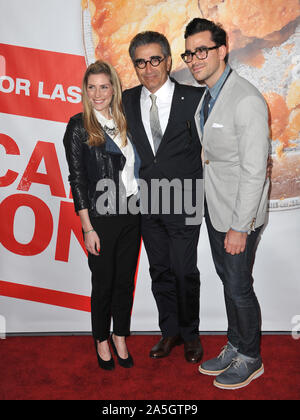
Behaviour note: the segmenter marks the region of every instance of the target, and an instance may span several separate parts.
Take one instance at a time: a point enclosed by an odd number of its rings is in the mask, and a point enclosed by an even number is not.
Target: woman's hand
[[[83,209],[78,212],[81,222],[82,227],[84,234],[84,241],[87,251],[92,254],[96,256],[98,256],[100,252],[100,241],[99,237],[93,228],[88,214],[88,210],[87,209]]]
[[[98,256],[100,252],[100,239],[96,232],[94,230],[84,233],[84,241],[87,251],[92,254],[96,256]]]

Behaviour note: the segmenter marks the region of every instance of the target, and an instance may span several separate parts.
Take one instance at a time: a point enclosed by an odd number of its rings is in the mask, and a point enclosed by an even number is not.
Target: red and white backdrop
[[[183,34],[185,26],[192,17],[203,16],[221,22],[229,34],[230,59],[232,66],[261,90],[269,105],[274,165],[268,222],[257,251],[254,271],[255,287],[262,309],[263,331],[290,331],[296,315],[300,313],[299,257],[300,253],[300,107],[300,29],[298,0],[254,0],[246,3],[240,0],[117,0],[113,1],[97,0],[53,0],[47,2],[35,0],[0,0],[0,211],[0,332],[90,332],[90,276],[78,218],[75,214],[67,178],[68,174],[62,139],[69,117],[81,111],[80,90],[82,76],[88,64],[98,58],[109,60],[117,68],[125,87],[134,86],[137,82],[127,53],[129,41],[137,32],[148,29],[162,31],[169,38],[173,53],[173,76],[183,83],[193,84],[192,79],[178,56],[184,49]],[[198,251],[198,263],[201,274],[201,331],[223,331],[227,328],[221,283],[214,272],[205,225],[203,223]],[[158,331],[157,312],[152,294],[146,254],[142,246],[136,281],[136,286],[132,320],[132,331]]]

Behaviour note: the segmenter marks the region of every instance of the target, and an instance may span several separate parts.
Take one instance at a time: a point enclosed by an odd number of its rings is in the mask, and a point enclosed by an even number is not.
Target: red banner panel
[[[81,85],[83,76],[86,69],[85,57],[74,55],[47,51],[21,47],[4,44],[0,44],[0,112],[17,115],[60,122],[67,122],[71,116],[81,111]]]
[[[3,281],[0,280],[0,295],[19,299],[33,301],[67,308],[72,309],[90,312],[90,297],[66,292],[59,291],[37,287],[14,283]]]

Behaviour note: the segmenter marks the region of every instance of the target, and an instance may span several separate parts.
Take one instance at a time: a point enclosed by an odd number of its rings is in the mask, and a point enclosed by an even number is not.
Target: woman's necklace
[[[104,124],[103,129],[109,136],[116,136],[118,132],[118,129],[115,127],[111,128],[105,125]]]

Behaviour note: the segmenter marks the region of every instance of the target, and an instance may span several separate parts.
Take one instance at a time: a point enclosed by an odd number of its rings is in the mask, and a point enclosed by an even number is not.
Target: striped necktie
[[[150,94],[150,96],[152,103],[150,110],[150,123],[151,131],[153,139],[155,154],[156,154],[163,136],[160,124],[158,112],[158,108],[156,104],[156,99],[157,99],[156,95],[152,94]]]

